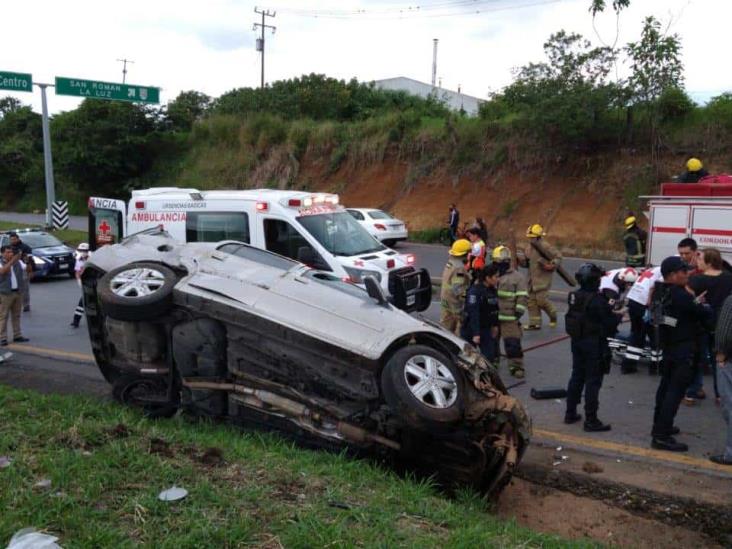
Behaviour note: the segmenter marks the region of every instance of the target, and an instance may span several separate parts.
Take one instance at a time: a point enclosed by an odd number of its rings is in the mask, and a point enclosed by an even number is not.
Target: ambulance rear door
[[[109,244],[115,244],[125,237],[126,232],[126,206],[124,201],[108,198],[90,197],[88,201],[89,214],[88,215],[88,223],[89,243],[91,250],[95,250],[100,247]]]
[[[705,202],[698,205],[692,205],[691,222],[691,235],[697,242],[700,248],[713,247],[720,251],[726,261],[732,263],[732,201],[726,201],[717,203]]]
[[[673,255],[678,255],[677,247],[678,242],[690,234],[690,225],[691,207],[688,203],[682,204],[666,203],[658,201],[650,203],[650,231],[648,249],[647,262],[653,265],[660,265],[664,258]]]

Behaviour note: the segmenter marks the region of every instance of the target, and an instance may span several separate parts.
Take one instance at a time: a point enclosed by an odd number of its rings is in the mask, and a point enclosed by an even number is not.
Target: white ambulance
[[[397,253],[377,241],[340,205],[338,195],[333,194],[265,189],[201,191],[194,189],[164,187],[133,191],[128,205],[122,200],[94,197],[89,199],[89,224],[90,244],[93,250],[103,245],[117,242],[126,236],[151,228],[162,226],[172,237],[183,242],[217,242],[223,240],[237,240],[299,261],[319,270],[327,271],[360,285],[366,275],[376,278],[395,306],[408,311],[421,311],[430,306],[432,287],[427,269],[414,269],[414,255]]]
[[[650,224],[647,257],[650,264],[659,266],[665,257],[678,254],[677,248],[678,242],[687,236],[695,239],[700,248],[711,247],[719,249],[725,261],[732,264],[732,179],[728,176],[712,176],[697,183],[662,183],[660,196],[642,197],[648,199]]]

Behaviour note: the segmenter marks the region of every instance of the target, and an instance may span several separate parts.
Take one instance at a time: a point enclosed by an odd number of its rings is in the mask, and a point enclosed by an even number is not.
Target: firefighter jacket
[[[550,290],[554,271],[546,271],[545,267],[549,265],[559,266],[562,260],[562,256],[556,248],[541,238],[535,240],[552,260],[547,260],[530,244],[528,248],[525,261],[523,261],[521,266],[529,268],[529,287],[530,291],[535,292]]]
[[[441,309],[457,314],[462,313],[465,301],[465,297],[470,284],[470,278],[466,272],[463,262],[463,258],[450,257],[442,273],[441,297]]]
[[[510,269],[499,278],[497,287],[498,303],[499,310],[498,317],[499,322],[514,322],[518,321],[525,311],[527,307],[528,295],[526,281],[523,275],[512,269]]]
[[[641,267],[645,265],[645,254],[647,238],[647,232],[635,225],[626,231],[623,236],[624,247],[626,254],[626,265],[633,267]]]

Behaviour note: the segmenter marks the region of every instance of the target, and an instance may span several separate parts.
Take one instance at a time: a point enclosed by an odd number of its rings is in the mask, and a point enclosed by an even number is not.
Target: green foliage
[[[593,17],[600,13],[604,11],[606,7],[606,0],[591,0],[591,4],[589,10]],[[614,11],[618,13],[630,5],[630,0],[613,0],[611,5]]]
[[[2,202],[6,205],[8,200],[12,201],[26,193],[37,192],[43,188],[44,174],[41,117],[26,106],[21,106],[20,102],[11,97],[0,100],[0,155],[0,189],[4,190]]]
[[[165,116],[173,129],[180,131],[190,131],[194,122],[202,117],[210,105],[212,99],[205,94],[195,91],[184,91],[179,94],[176,99],[168,103]]]
[[[695,107],[694,103],[687,93],[682,89],[675,87],[669,87],[664,90],[659,97],[657,103],[658,111],[661,122],[673,122],[678,120],[682,120],[694,111]]]

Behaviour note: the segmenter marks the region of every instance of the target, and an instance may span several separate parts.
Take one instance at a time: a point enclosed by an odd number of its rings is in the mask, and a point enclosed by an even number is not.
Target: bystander
[[[8,346],[7,331],[8,316],[10,316],[12,326],[14,342],[26,342],[30,340],[23,336],[21,329],[22,297],[22,281],[23,273],[26,267],[22,261],[20,252],[14,253],[13,248],[7,244],[0,249],[0,328],[2,332],[0,336],[0,346]]]
[[[710,456],[710,461],[724,465],[732,465],[732,295],[724,301],[720,311],[716,328],[716,359],[717,363],[716,374],[720,394],[723,416],[727,426],[726,440],[724,453]]]

